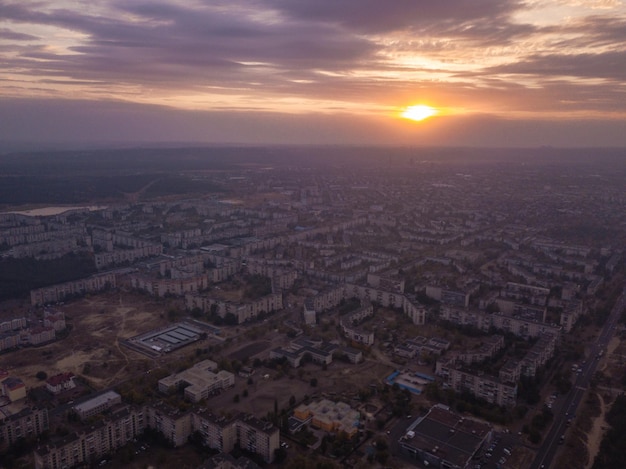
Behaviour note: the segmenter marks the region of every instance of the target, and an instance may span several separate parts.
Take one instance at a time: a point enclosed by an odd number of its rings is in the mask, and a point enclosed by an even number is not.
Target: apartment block
[[[21,318],[16,318],[9,320],[2,321],[0,324],[0,332],[6,332],[16,330],[24,329],[28,327],[28,320],[24,317],[19,317]]]
[[[250,415],[240,414],[235,421],[236,440],[240,448],[251,452],[260,455],[266,463],[270,463],[274,461],[275,451],[279,448],[280,442],[280,432],[271,422],[263,421]]]
[[[26,343],[33,345],[37,345],[55,340],[56,336],[56,330],[52,327],[32,327],[27,330],[26,335]]]
[[[66,327],[65,316],[63,312],[57,310],[49,309],[45,309],[44,312],[43,325],[47,328],[53,328],[57,332],[63,331]]]
[[[147,421],[144,414],[144,409],[127,406],[119,406],[111,411],[109,415],[78,431],[52,441],[38,448],[34,453],[35,469],[56,469],[78,467],[94,465],[104,456],[108,455],[130,442],[144,431]]]
[[[517,384],[506,383],[502,382],[499,378],[486,375],[479,375],[459,368],[455,360],[446,357],[438,360],[436,366],[436,374],[443,378],[444,382],[457,392],[461,392],[465,391],[488,402],[502,406],[509,407],[516,405],[517,388]]]
[[[304,301],[303,310],[303,316],[305,325],[311,326],[316,324],[317,320],[316,316],[316,312],[312,298],[308,298]]]
[[[236,442],[236,435],[234,419],[219,415],[216,415],[209,411],[205,410],[192,413],[192,424],[194,431],[198,431],[202,436],[203,444],[209,448],[217,450],[221,452],[228,453],[234,449]]]
[[[116,286],[116,277],[114,273],[101,273],[86,278],[54,285],[37,289],[31,290],[30,294],[31,300],[31,304],[35,306],[62,301],[69,296],[91,292],[101,291],[107,288],[111,288]]]
[[[194,412],[192,416],[192,429],[199,432],[202,436],[203,442],[207,447],[226,453],[231,452],[236,446],[261,456],[265,462],[270,463],[274,460],[275,451],[279,448],[280,440],[280,431],[269,422],[260,420],[250,415],[244,414],[239,414],[233,417],[218,416],[208,411]]]
[[[451,290],[440,287],[434,286],[427,286],[425,290],[426,295],[444,304],[463,307],[469,307],[469,294],[461,292]]]
[[[563,305],[563,309],[561,313],[560,320],[560,324],[565,332],[570,332],[580,317],[583,313],[583,305],[581,301],[576,300],[572,300],[567,302]]]
[[[25,408],[19,412],[8,416],[4,416],[0,422],[0,448],[12,445],[20,438],[36,437],[45,431],[49,429],[49,423],[48,412],[46,408]]]
[[[387,276],[370,273],[367,277],[367,281],[368,285],[381,290],[395,292],[400,293],[404,293],[405,282],[403,279],[397,278],[391,276]]]
[[[520,364],[521,374],[525,376],[535,376],[537,370],[547,362],[554,354],[558,338],[557,334],[543,333],[528,353],[523,358]]]
[[[192,432],[192,411],[182,411],[173,408],[161,402],[155,402],[150,405],[145,407],[146,426],[160,432],[164,437],[176,447],[184,445],[187,441]]]
[[[473,349],[461,351],[455,355],[457,359],[467,364],[477,363],[492,357],[500,350],[504,347],[504,336],[500,335],[495,335],[483,338],[479,347]]]
[[[274,293],[252,301],[241,303],[235,303],[198,295],[185,295],[185,301],[187,309],[199,308],[205,312],[211,311],[212,305],[216,305],[218,315],[223,318],[228,314],[233,314],[236,318],[238,324],[254,319],[262,312],[269,313],[283,308],[283,299],[282,294]]]
[[[157,278],[141,274],[133,274],[129,276],[130,287],[144,291],[154,296],[163,297],[170,295],[182,296],[186,294],[194,293],[209,287],[209,282],[207,274],[203,274],[186,277],[180,276],[176,278]]]
[[[107,252],[95,254],[94,257],[95,264],[97,269],[102,269],[110,266],[127,263],[131,263],[144,258],[158,256],[162,254],[162,245],[158,244],[146,243],[145,245],[136,248],[115,250],[111,252]]]
[[[480,330],[487,332],[492,327],[505,332],[510,332],[518,336],[528,338],[537,337],[544,333],[560,335],[561,329],[559,326],[554,326],[534,320],[510,316],[500,312],[493,313],[450,306],[443,306],[440,311],[440,318],[451,322],[455,324],[475,327]]]
[[[20,331],[13,331],[9,332],[0,332],[0,351],[9,349],[17,347],[21,344],[22,340]]]

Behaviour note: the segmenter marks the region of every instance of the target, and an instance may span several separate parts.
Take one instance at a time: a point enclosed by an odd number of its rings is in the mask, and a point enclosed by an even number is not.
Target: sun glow
[[[421,121],[437,114],[438,110],[432,107],[425,105],[414,105],[406,108],[402,114],[402,117],[412,120],[417,121]]]

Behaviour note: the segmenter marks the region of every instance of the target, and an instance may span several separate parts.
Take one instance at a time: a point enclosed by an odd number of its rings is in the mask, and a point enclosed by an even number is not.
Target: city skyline
[[[154,3],[48,1],[0,1],[0,142],[89,144],[164,143],[178,142],[256,144],[395,144],[425,146],[625,146],[626,101],[623,97],[626,75],[626,4],[617,0],[560,0],[552,2],[484,0],[480,1],[455,0],[446,2],[402,1],[387,3],[370,0],[335,2],[292,1],[164,2]],[[406,114],[410,106],[430,106],[432,113],[420,107]],[[425,117],[420,122],[407,117]]]

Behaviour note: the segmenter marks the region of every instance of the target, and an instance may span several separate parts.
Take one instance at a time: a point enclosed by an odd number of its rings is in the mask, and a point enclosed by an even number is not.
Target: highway
[[[562,440],[561,436],[565,434],[568,427],[567,420],[574,416],[595,372],[600,359],[600,353],[604,354],[608,344],[614,335],[615,327],[626,304],[626,289],[625,287],[612,309],[596,341],[591,345],[589,355],[585,363],[581,365],[582,371],[578,372],[570,392],[556,402],[552,409],[554,416],[553,425],[545,437],[541,446],[532,464],[531,469],[549,468]]]

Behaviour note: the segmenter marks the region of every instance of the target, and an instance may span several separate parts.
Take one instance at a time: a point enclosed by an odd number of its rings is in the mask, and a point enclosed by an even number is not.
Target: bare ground
[[[66,338],[37,347],[29,347],[0,355],[0,368],[8,368],[11,374],[21,378],[29,389],[44,384],[35,378],[37,371],[45,371],[49,377],[62,372],[72,372],[76,375],[84,375],[95,388],[104,388],[120,380],[130,377],[137,371],[149,366],[151,359],[122,346],[120,341],[159,326],[165,325],[167,321],[163,318],[166,305],[158,303],[146,296],[129,293],[110,292],[106,294],[79,299],[61,306],[71,330]]]
[[[597,393],[600,404],[600,415],[593,419],[592,427],[587,436],[587,450],[589,458],[585,469],[590,469],[593,465],[594,460],[599,451],[601,442],[605,431],[608,427],[605,418],[610,406],[610,402],[606,402],[601,393]],[[620,362],[619,366],[615,366],[615,359],[614,355],[622,349],[622,343],[619,337],[613,337],[608,345],[606,355],[603,359],[599,368],[607,377],[614,380],[621,377],[617,374],[623,373],[623,368]],[[621,361],[621,353],[620,356],[618,361]]]
[[[607,411],[605,402],[601,394],[597,394],[600,404],[600,415],[599,415],[593,419],[591,431],[587,435],[587,451],[589,458],[585,468],[590,469],[593,465],[594,460],[599,450],[604,431],[606,427],[605,416]]]
[[[68,302],[61,307],[71,328],[68,337],[39,347],[26,348],[0,356],[0,368],[8,368],[12,374],[21,378],[30,389],[44,384],[35,377],[38,371],[45,371],[49,377],[64,371],[85,377],[91,386],[97,389],[104,389],[160,365],[184,360],[193,361],[194,348],[206,347],[206,343],[193,345],[155,360],[125,347],[122,342],[126,339],[168,324],[167,312],[173,305],[166,300],[156,299],[142,294],[123,292],[109,292]],[[379,363],[373,357],[358,365],[339,362],[332,363],[325,372],[317,364],[307,364],[299,369],[286,368],[281,372],[269,369],[258,370],[249,385],[247,378],[236,377],[236,388],[209,399],[206,405],[210,408],[233,412],[242,411],[263,417],[274,410],[275,402],[280,409],[289,407],[291,401],[299,402],[306,396],[327,394],[329,398],[357,405],[356,395],[359,390],[381,382],[394,368],[391,363]],[[232,358],[241,354],[251,358],[255,356],[266,358],[270,348],[279,345],[287,339],[275,331],[265,335],[264,339],[251,343],[239,327],[223,332],[227,335],[235,334],[222,352],[223,356]],[[237,393],[240,402],[234,402]],[[213,356],[216,362],[220,356]]]

